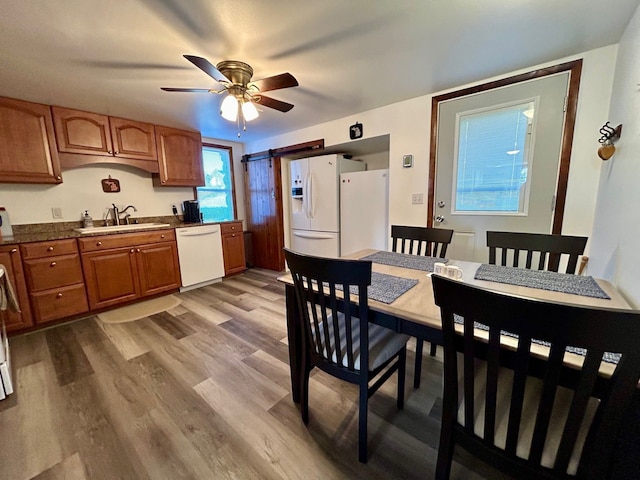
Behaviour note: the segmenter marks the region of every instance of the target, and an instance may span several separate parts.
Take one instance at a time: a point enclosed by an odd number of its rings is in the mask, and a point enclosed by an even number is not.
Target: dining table
[[[477,262],[435,258],[411,258],[417,256],[367,249],[341,257],[347,259],[370,259],[372,263],[372,276],[378,274],[377,282],[403,282],[411,286],[391,300],[387,298],[380,299],[372,298],[369,288],[369,322],[436,344],[442,345],[442,326],[439,307],[435,304],[431,278],[434,262],[440,262],[457,267],[463,272],[459,281],[499,292],[549,301],[592,307],[621,308],[632,308],[621,293],[609,282],[603,279],[589,278],[602,295],[594,296],[538,288],[499,281],[484,280],[476,278],[477,273],[490,267]],[[301,323],[291,274],[287,273],[277,279],[285,285],[288,345],[293,401],[299,404],[300,398],[302,357],[304,353]],[[577,353],[567,352],[563,362],[570,367],[580,368],[584,357]],[[545,356],[549,349],[543,345],[532,345],[531,354]],[[508,347],[516,348],[518,340],[503,334],[500,341]],[[601,375],[609,376],[615,367],[602,362]],[[487,333],[480,329],[476,329],[476,337],[483,338]],[[561,279],[578,280],[577,276],[561,277]],[[552,272],[544,272],[555,275],[568,275]],[[423,265],[414,266],[411,261],[418,263]],[[500,267],[508,269],[513,267]]]

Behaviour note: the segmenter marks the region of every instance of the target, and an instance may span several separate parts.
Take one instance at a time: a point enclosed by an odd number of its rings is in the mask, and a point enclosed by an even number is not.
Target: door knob
[[[439,215],[435,217],[435,221],[438,223],[442,223],[445,219],[445,217],[441,215]]]

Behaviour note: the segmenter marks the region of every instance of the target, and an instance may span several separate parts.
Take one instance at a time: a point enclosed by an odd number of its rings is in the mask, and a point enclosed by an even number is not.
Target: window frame
[[[234,163],[233,150],[231,146],[223,145],[207,142],[202,142],[202,151],[206,148],[212,148],[221,150],[225,150],[228,152],[230,165],[231,186],[231,190],[233,207],[233,219],[225,220],[219,222],[227,221],[231,221],[236,220],[238,215],[236,197],[236,187],[235,180]],[[194,198],[199,201],[198,192],[198,187],[193,187],[194,194]],[[203,157],[203,168],[204,166],[204,155]]]

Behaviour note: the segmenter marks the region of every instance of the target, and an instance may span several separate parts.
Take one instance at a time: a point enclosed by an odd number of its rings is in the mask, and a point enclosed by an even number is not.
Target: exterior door
[[[493,230],[550,233],[555,209],[556,189],[562,147],[566,100],[569,82],[569,72],[562,73],[458,98],[440,103],[438,113],[437,162],[435,185],[434,225],[454,230],[454,236],[447,255],[453,258],[487,263],[486,230]]]
[[[282,200],[281,157],[274,157],[244,162],[245,207],[247,230],[252,233],[252,241],[254,266],[279,271],[284,270],[284,233]]]

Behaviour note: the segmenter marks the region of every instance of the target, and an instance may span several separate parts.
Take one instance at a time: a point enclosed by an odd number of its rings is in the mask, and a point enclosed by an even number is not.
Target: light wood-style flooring
[[[421,389],[412,389],[414,353],[409,352],[405,408],[399,412],[395,406],[395,377],[371,398],[369,413],[369,461],[365,466],[357,461],[357,388],[316,370],[310,384],[310,426],[303,425],[298,408],[291,400],[283,286],[276,281],[276,272],[253,269],[214,285],[176,295],[182,300],[180,307],[125,324],[104,324],[95,316],[10,339],[16,393],[0,403],[0,479],[240,479],[433,479],[438,443],[442,364],[441,357],[424,357]],[[456,455],[452,478],[470,480],[508,478],[459,450]]]

